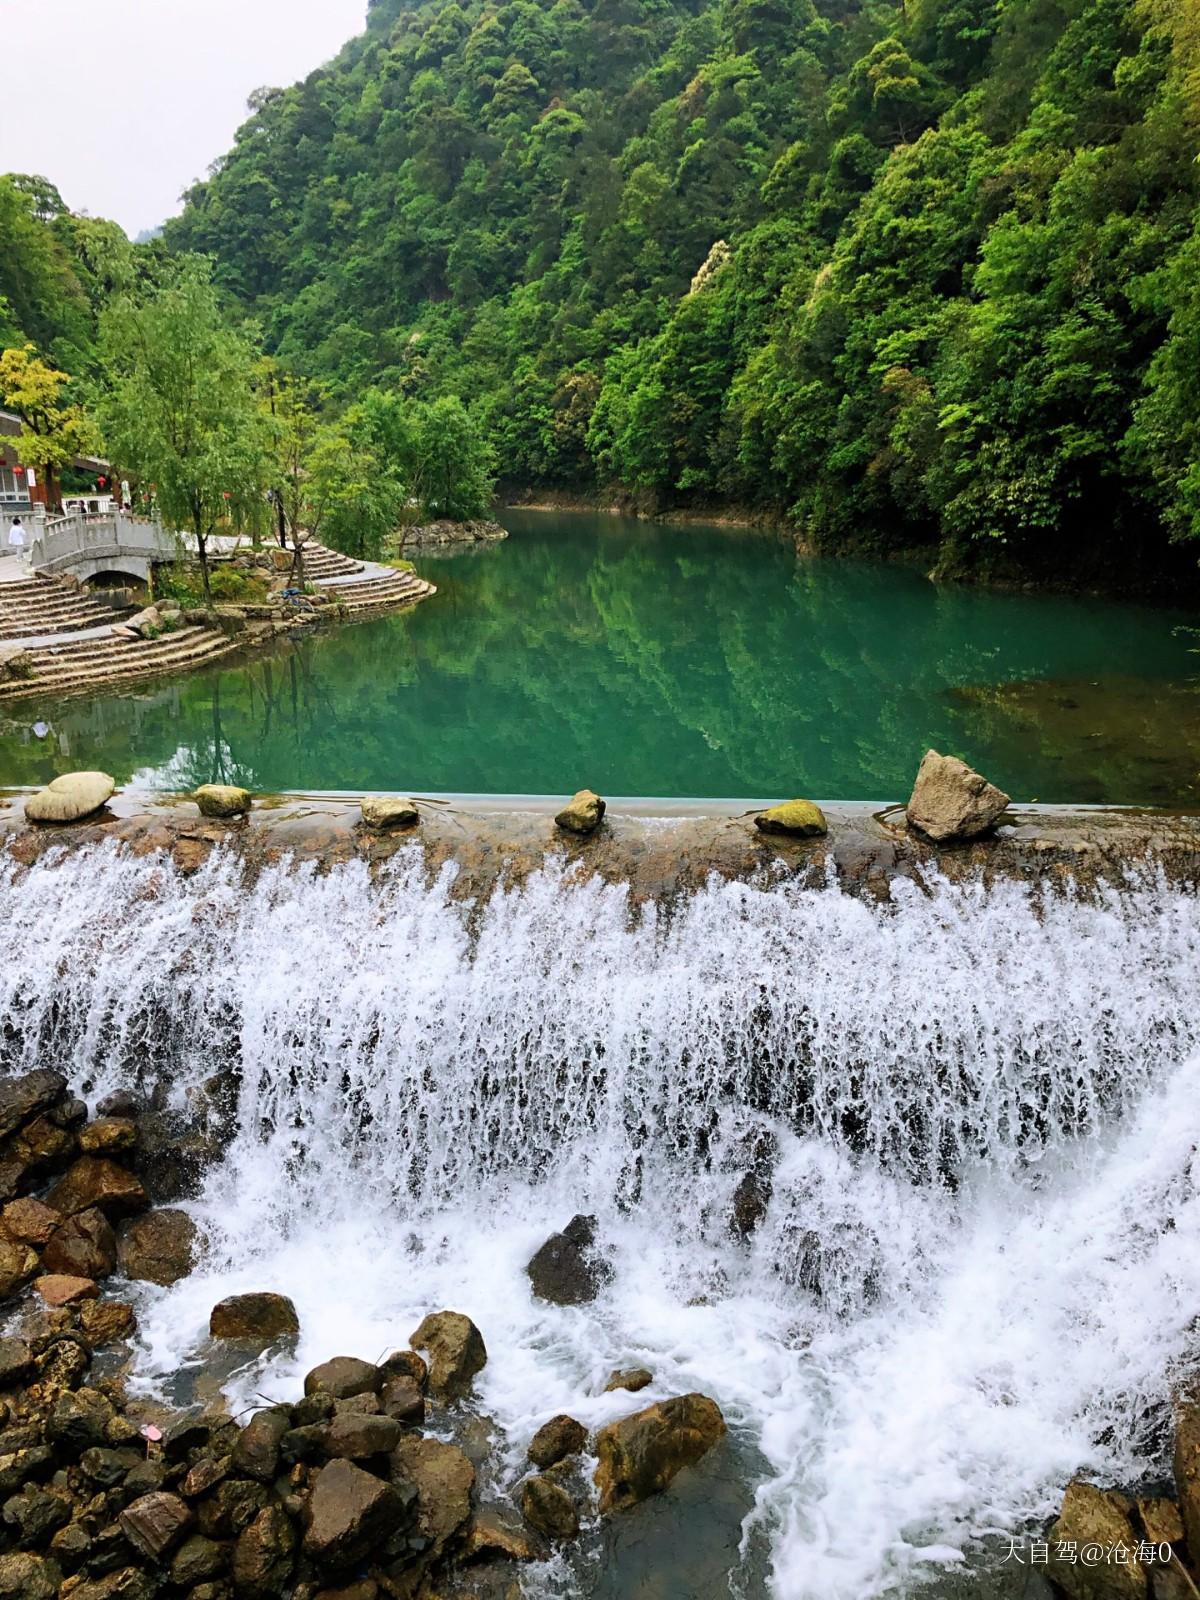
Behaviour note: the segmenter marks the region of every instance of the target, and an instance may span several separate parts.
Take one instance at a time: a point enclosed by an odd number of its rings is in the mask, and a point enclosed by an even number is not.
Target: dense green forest
[[[506,482],[587,492],[627,491],[647,507],[730,501],[786,513],[818,548],[939,546],[943,570],[1170,570],[1170,541],[1200,532],[1200,17],[1190,0],[731,0],[373,0],[364,33],[300,86],[261,90],[235,144],[166,229],[165,248],[209,254],[236,318],[253,316],[281,367],[322,382],[335,404],[354,404],[370,387],[425,402],[458,395],[490,436]],[[33,222],[53,239],[62,304],[0,263],[0,289],[19,328],[37,342],[86,344],[87,321],[104,281],[91,224],[59,216]]]

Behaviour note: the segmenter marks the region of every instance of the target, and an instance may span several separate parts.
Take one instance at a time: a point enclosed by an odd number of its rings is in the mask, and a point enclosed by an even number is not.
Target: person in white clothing
[[[10,549],[13,553],[21,554],[25,547],[25,531],[19,517],[14,517],[9,531],[8,541]]]

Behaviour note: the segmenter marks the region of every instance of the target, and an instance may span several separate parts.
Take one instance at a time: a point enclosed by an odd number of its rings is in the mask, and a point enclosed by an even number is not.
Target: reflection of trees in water
[[[413,612],[288,639],[234,667],[227,665],[142,693],[32,711],[66,729],[69,760],[0,733],[0,757],[12,781],[39,781],[71,766],[102,765],[125,781],[134,767],[159,769],[168,782],[241,781],[260,788],[356,788],[562,791],[586,783],[617,792],[744,795],[800,792],[870,798],[902,797],[923,747],[936,743],[969,757],[1018,794],[1078,798],[1052,728],[1038,738],[1013,738],[1012,718],[952,694],[963,686],[1001,683],[1029,672],[1100,673],[1117,651],[1146,672],[1185,671],[1188,658],[1159,616],[1113,607],[937,587],[906,569],[796,560],[789,546],[758,536],[566,520],[438,568],[439,595]],[[1079,759],[1079,777],[1124,785],[1130,762],[1096,765]],[[1108,795],[1139,797],[1117,786]]]

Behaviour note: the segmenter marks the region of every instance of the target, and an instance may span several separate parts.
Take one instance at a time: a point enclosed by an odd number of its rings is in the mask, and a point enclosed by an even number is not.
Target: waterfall
[[[1052,1512],[1073,1471],[1129,1483],[1161,1469],[1169,1389],[1194,1356],[1192,1322],[1200,1296],[1196,1142],[1200,1127],[1200,916],[1195,899],[1146,874],[1087,897],[1024,886],[897,882],[887,905],[787,882],[713,883],[670,907],[634,906],[624,890],[549,864],[524,884],[472,905],[455,896],[452,868],[431,881],[415,848],[373,880],[362,866],[272,868],[248,879],[234,855],[218,852],[190,879],[163,861],[100,848],[0,870],[0,927],[11,955],[0,973],[0,1046],[7,1071],[58,1064],[89,1098],[131,1084],[183,1110],[202,1103],[215,1076],[236,1085],[236,1133],[192,1207],[210,1239],[203,1268],[174,1289],[141,1291],[138,1381],[164,1385],[199,1362],[210,1305],[237,1289],[280,1288],[297,1302],[304,1331],[297,1352],[228,1376],[232,1399],[294,1392],[301,1372],[334,1353],[377,1357],[443,1305],[471,1314],[489,1344],[479,1403],[504,1433],[496,1492],[516,1481],[531,1432],[557,1410],[595,1426],[634,1407],[629,1396],[600,1393],[610,1368],[638,1361],[656,1374],[643,1400],[700,1388],[723,1405],[746,1482],[741,1552],[722,1581],[732,1594],[808,1600],[904,1593],[928,1575],[983,1557]],[[594,1213],[615,1274],[593,1307],[550,1308],[532,1299],[523,1269],[533,1249],[577,1212]],[[744,1238],[729,1226],[737,1192],[756,1173],[759,1225]],[[547,1596],[595,1593],[560,1559],[537,1578]]]

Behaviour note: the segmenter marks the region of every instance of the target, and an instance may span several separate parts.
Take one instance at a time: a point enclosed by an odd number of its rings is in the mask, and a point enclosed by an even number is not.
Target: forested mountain
[[[54,186],[42,178],[12,175],[0,176],[0,350],[30,342],[47,358],[84,381],[95,372],[98,317],[118,281],[125,281],[154,255],[154,247],[132,250],[117,223],[70,214]]]
[[[781,0],[375,0],[364,31],[331,66],[291,89],[262,91],[233,148],[166,231],[169,245],[214,254],[220,284],[262,320],[268,344],[286,366],[325,380],[348,402],[370,384],[422,395],[458,393],[487,421],[508,480],[576,488],[620,486],[666,501],[727,499],[787,509],[819,545],[941,543],[945,566],[986,567],[994,557],[1049,568],[1106,558],[1161,560],[1170,536],[1200,532],[1200,12],[1187,0]]]

